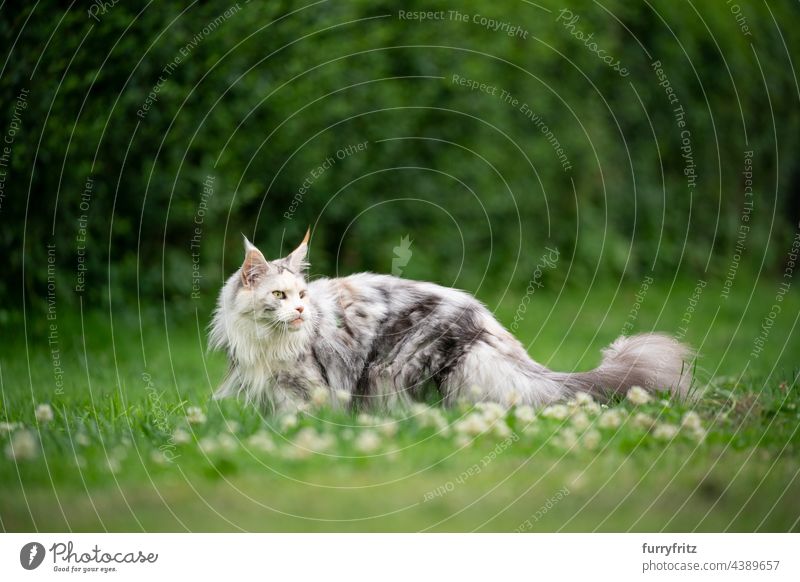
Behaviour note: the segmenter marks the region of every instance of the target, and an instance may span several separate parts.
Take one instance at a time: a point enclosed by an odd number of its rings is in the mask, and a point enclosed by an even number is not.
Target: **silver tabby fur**
[[[619,338],[604,350],[601,366],[589,372],[559,374],[532,360],[520,342],[509,333],[480,302],[467,293],[435,284],[370,273],[306,281],[308,237],[286,258],[269,261],[245,238],[245,261],[223,286],[211,326],[210,347],[228,352],[230,370],[214,397],[241,396],[268,411],[284,412],[303,408],[314,391],[327,390],[333,403],[347,401],[356,408],[389,409],[402,406],[422,397],[431,387],[437,390],[445,406],[463,399],[540,407],[582,391],[603,397],[638,385],[650,390],[663,389],[684,397],[692,381],[688,363],[693,353],[684,345],[664,334],[648,333]],[[336,391],[344,391],[348,398],[336,398]]]

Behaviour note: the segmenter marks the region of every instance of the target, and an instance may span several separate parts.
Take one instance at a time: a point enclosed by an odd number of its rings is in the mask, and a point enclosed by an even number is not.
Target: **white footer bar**
[[[265,580],[385,581],[422,582],[428,580],[486,580],[547,579],[570,580],[589,575],[599,580],[748,580],[800,580],[800,534],[53,534],[1,534],[0,539],[0,580],[91,580],[165,580],[192,575],[205,579],[256,575]]]

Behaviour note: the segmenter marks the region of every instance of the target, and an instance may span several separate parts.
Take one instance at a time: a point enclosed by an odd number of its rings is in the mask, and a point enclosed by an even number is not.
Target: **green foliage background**
[[[733,250],[743,202],[743,151],[754,150],[755,208],[744,260],[774,272],[781,268],[798,219],[798,84],[793,68],[800,44],[796,2],[741,3],[752,35],[744,35],[726,3],[570,1],[581,29],[631,72],[623,79],[556,20],[561,5],[518,2],[427,3],[423,2],[240,2],[237,12],[206,34],[169,75],[162,69],[233,3],[119,3],[95,18],[57,1],[31,19],[29,3],[0,22],[0,37],[10,57],[0,78],[4,124],[10,123],[15,96],[24,87],[31,93],[15,142],[1,215],[0,249],[5,262],[0,294],[7,306],[45,294],[47,244],[55,244],[59,301],[74,302],[81,193],[88,175],[95,180],[88,215],[86,300],[102,305],[110,297],[190,299],[192,268],[190,241],[205,178],[215,176],[214,194],[204,219],[199,255],[204,299],[212,300],[223,276],[238,265],[242,232],[249,234],[269,257],[297,241],[309,223],[314,227],[312,269],[317,275],[391,269],[392,249],[405,234],[412,237],[414,256],[404,275],[472,289],[524,286],[545,245],[557,245],[571,267],[547,274],[581,284],[594,275],[636,277],[652,268],[685,273],[725,273]],[[698,188],[688,192],[674,114],[650,64],[660,59],[687,115],[698,176]],[[504,89],[540,114],[566,151],[573,169],[565,172],[543,134],[517,109],[493,96],[453,84],[453,73]],[[368,150],[341,160],[315,180],[291,219],[283,217],[307,175],[341,147],[366,141]],[[400,19],[398,10],[460,10],[470,21],[443,20],[422,22]],[[529,38],[515,38],[471,21],[475,13],[523,27]],[[136,114],[162,74],[166,77],[152,109],[142,119]]]

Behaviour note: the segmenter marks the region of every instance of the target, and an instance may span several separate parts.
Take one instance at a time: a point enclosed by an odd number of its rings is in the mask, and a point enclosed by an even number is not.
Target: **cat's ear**
[[[268,264],[262,253],[244,236],[245,256],[241,271],[241,276],[242,282],[245,287],[251,287],[261,278],[266,274],[268,268]]]
[[[309,264],[306,260],[308,249],[308,244],[310,237],[310,227],[306,233],[304,238],[300,244],[286,259],[291,269],[297,273],[303,272],[308,268]]]

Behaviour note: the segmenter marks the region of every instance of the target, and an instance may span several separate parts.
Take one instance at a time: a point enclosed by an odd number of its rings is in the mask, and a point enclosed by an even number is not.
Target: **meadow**
[[[599,363],[599,350],[621,333],[657,329],[681,335],[699,351],[693,399],[681,403],[662,393],[646,399],[637,393],[605,404],[583,397],[541,410],[464,405],[445,411],[434,400],[395,414],[334,412],[319,393],[304,414],[274,417],[232,400],[214,401],[209,396],[227,366],[223,354],[207,353],[205,331],[210,307],[140,310],[126,306],[62,311],[48,321],[45,308],[32,308],[12,327],[19,332],[5,339],[0,361],[0,524],[4,531],[749,531],[798,531],[800,517],[798,372],[800,296],[788,292],[759,354],[749,355],[771,308],[762,298],[774,296],[779,282],[742,275],[726,299],[713,281],[698,290],[696,281],[657,278],[645,291],[635,284],[599,283],[583,289],[536,289],[522,314],[519,309],[525,290],[481,297],[507,327],[516,319],[517,334],[534,358],[560,370],[585,370]],[[56,385],[53,347],[62,373]]]

